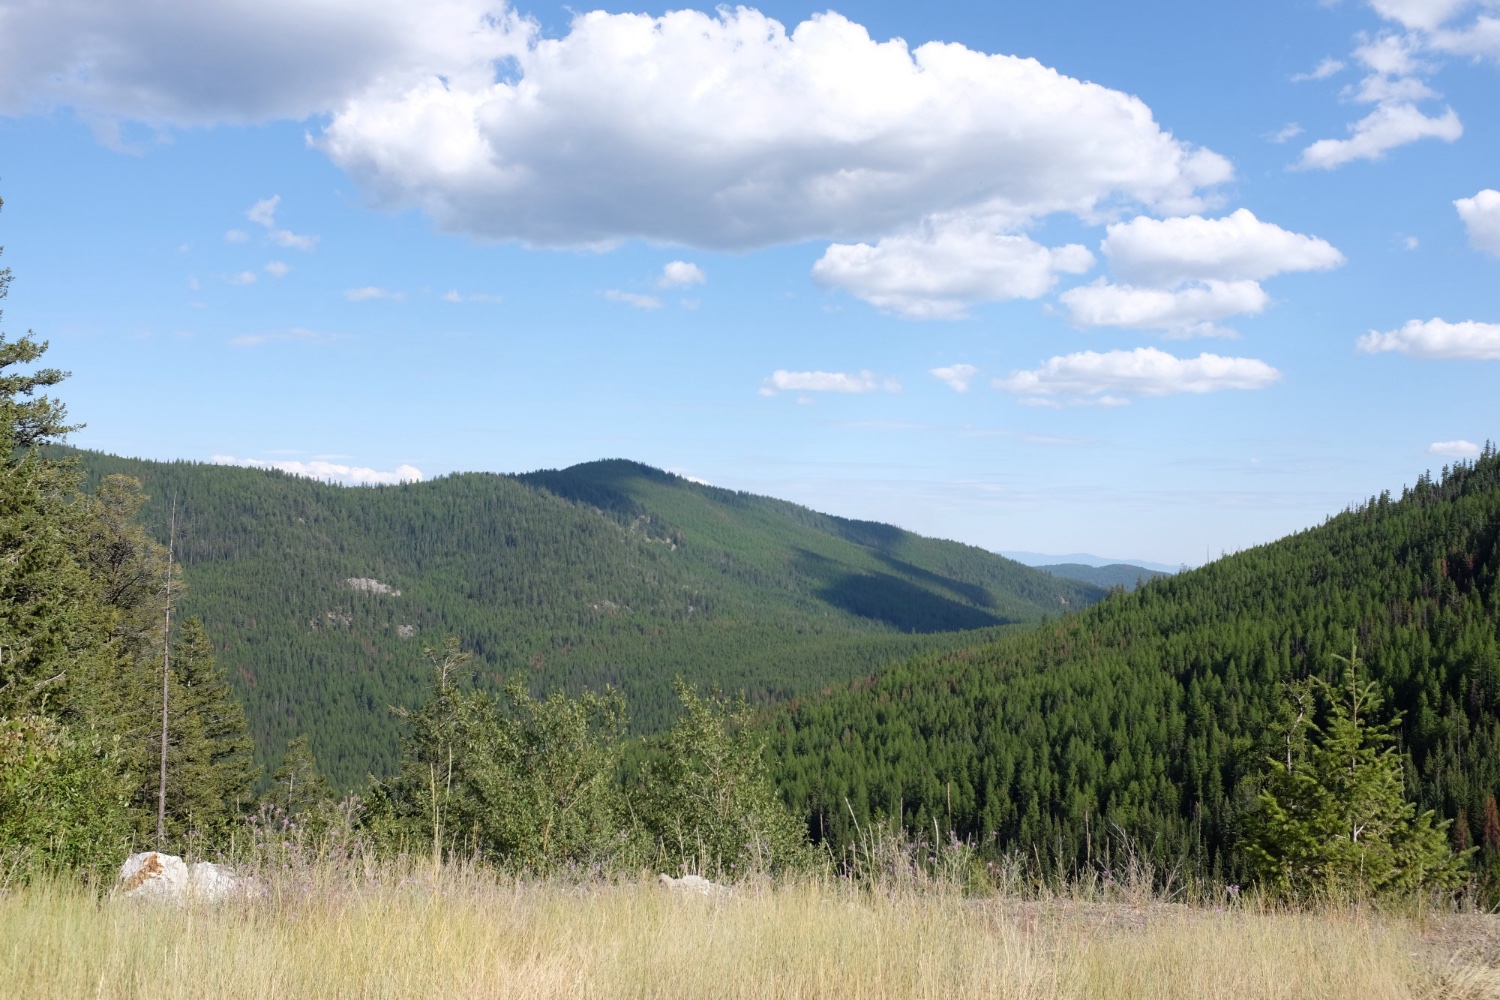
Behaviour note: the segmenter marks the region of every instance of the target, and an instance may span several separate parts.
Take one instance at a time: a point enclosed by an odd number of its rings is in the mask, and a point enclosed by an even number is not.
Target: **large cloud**
[[[446,229],[543,245],[603,244],[632,237],[713,248],[744,248],[816,238],[861,239],[884,236],[943,212],[983,216],[1009,227],[1055,211],[1090,214],[1126,201],[1166,211],[1195,210],[1201,190],[1231,176],[1224,158],[1186,146],[1161,129],[1138,98],[1070,78],[1031,60],[933,43],[910,49],[900,39],[877,44],[862,27],[834,13],[819,15],[791,30],[755,10],[722,8],[714,15],[687,10],[656,17],[596,12],[579,16],[562,39],[528,38],[504,79],[426,80],[357,97],[339,111],[321,138],[322,147],[385,205],[419,205]]]
[[[822,285],[842,288],[884,310],[915,319],[953,319],[965,317],[969,306],[978,302],[1020,298],[1034,299],[1050,291],[1060,273],[1082,273],[1093,266],[1093,254],[1078,244],[1049,249],[1024,236],[991,232],[984,225],[951,224],[927,227],[920,232],[882,238],[875,244],[833,244],[814,265],[813,278]]]
[[[1470,198],[1458,199],[1454,204],[1467,230],[1470,243],[1477,249],[1500,256],[1500,191],[1485,189]]]
[[[978,52],[957,44],[877,42],[862,27],[834,13],[818,15],[791,29],[749,7],[661,15],[579,14],[562,37],[550,38],[499,0],[56,0],[8,0],[0,9],[0,114],[69,105],[94,121],[128,120],[168,126],[332,116],[315,141],[381,205],[420,207],[447,230],[538,245],[605,245],[628,238],[735,250],[811,239],[872,240],[909,230],[935,217],[982,218],[997,233],[1015,233],[1026,221],[1058,211],[1100,218],[1130,204],[1168,213],[1199,210],[1203,191],[1232,175],[1226,160],[1165,133],[1140,99],[1059,73],[1033,60]]]
[[[401,87],[442,74],[451,78],[473,75],[480,66],[524,47],[531,29],[499,4],[484,0],[214,0],[9,0],[0,7],[0,113],[67,105],[91,115],[173,125],[302,118],[339,109],[351,97],[375,87]]]
[[[1343,254],[1321,238],[1291,232],[1260,220],[1248,209],[1240,209],[1218,220],[1196,216],[1162,219],[1143,217],[1109,226],[1101,248],[1109,261],[1112,272],[1125,282],[1165,287],[1192,280],[1259,281],[1281,273],[1338,268],[1344,261]]]
[[[1280,371],[1258,359],[1226,357],[1204,353],[1195,358],[1180,358],[1153,348],[1138,348],[1132,351],[1084,352],[1051,358],[1036,369],[1016,372],[1008,378],[996,380],[995,387],[1041,403],[1088,403],[1119,405],[1134,396],[1160,396],[1182,393],[1198,394],[1233,389],[1261,389],[1281,379]]]
[[[1358,350],[1369,353],[1398,352],[1419,358],[1444,359],[1500,360],[1500,324],[1471,321],[1452,323],[1437,318],[1427,321],[1411,320],[1399,329],[1385,332],[1373,331],[1357,341]]]

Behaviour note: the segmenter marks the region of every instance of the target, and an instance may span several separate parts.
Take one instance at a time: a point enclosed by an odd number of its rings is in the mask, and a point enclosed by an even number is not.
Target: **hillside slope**
[[[537,689],[618,686],[641,730],[660,728],[675,713],[674,676],[769,700],[812,692],[924,651],[955,648],[974,640],[957,630],[1000,628],[1087,605],[1103,595],[1099,589],[1049,576],[969,546],[923,538],[886,525],[832,518],[788,503],[699,485],[636,463],[613,460],[519,477],[468,473],[398,487],[344,488],[267,471],[180,462],[160,463],[79,452],[91,482],[114,472],[139,478],[152,498],[143,516],[164,541],[169,500],[179,504],[178,549],[189,587],[182,611],[202,616],[240,690],[263,761],[274,765],[289,738],[304,731],[335,780],[346,787],[395,763],[395,730],[387,706],[419,702],[427,684],[420,648],[452,633],[475,654],[483,685],[523,672]]]
[[[799,707],[779,720],[773,748],[783,793],[807,818],[811,832],[840,845],[856,837],[852,818],[901,817],[916,831],[951,830],[992,850],[1018,849],[1068,866],[1101,856],[1106,840],[1129,836],[1163,861],[1186,860],[1199,872],[1236,870],[1236,825],[1253,798],[1253,777],[1273,750],[1268,733],[1283,709],[1286,679],[1311,673],[1335,677],[1331,653],[1348,654],[1355,641],[1391,707],[1402,710],[1408,790],[1421,804],[1455,820],[1458,844],[1483,843],[1500,865],[1500,837],[1484,831],[1500,782],[1500,461],[1492,450],[1474,464],[1457,466],[1435,482],[1424,476],[1397,501],[1386,494],[1302,533],[1145,586],[1047,626],[947,655],[922,658]]]

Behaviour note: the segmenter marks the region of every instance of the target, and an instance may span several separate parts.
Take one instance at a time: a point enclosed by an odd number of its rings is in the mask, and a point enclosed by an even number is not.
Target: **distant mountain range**
[[[349,488],[270,471],[184,462],[154,462],[76,451],[91,482],[116,472],[139,478],[151,498],[143,517],[164,542],[168,501],[178,500],[178,551],[189,587],[181,611],[202,617],[245,706],[263,765],[274,768],[290,738],[306,733],[319,760],[343,788],[394,767],[398,734],[388,706],[420,704],[429,681],[420,650],[453,634],[474,654],[479,685],[491,687],[520,674],[538,691],[613,685],[621,690],[638,731],[658,730],[675,716],[674,677],[771,702],[799,697],[873,673],[898,660],[973,644],[1004,630],[1087,607],[1106,595],[1103,588],[1038,571],[976,547],[919,536],[889,525],[829,516],[780,500],[707,486],[623,459],[522,475],[464,474],[397,486]]]
[[[1037,568],[1062,565],[1079,565],[1098,568],[1115,565],[1124,565],[1152,571],[1161,574],[1175,574],[1182,570],[1182,565],[1170,565],[1139,559],[1106,558],[1086,553],[1048,554],[1026,551],[1003,550],[997,553],[1001,556]]]
[[[1063,563],[1054,565],[1045,565],[1034,567],[1058,577],[1077,581],[1108,589],[1117,586],[1122,586],[1132,591],[1140,584],[1156,578],[1173,574],[1153,570],[1137,565],[1115,563],[1101,566],[1095,566],[1078,563]]]

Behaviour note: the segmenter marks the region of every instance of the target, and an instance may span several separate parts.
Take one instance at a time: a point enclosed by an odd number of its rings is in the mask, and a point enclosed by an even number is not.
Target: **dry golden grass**
[[[943,891],[872,893],[837,881],[739,889],[725,898],[682,897],[650,883],[575,887],[560,884],[499,882],[471,872],[428,878],[410,872],[361,884],[277,884],[261,898],[187,908],[97,897],[81,889],[47,883],[0,894],[0,996],[17,1000],[299,998],[816,998],[1187,998],[1377,1000],[1412,997],[1500,998],[1500,970],[1493,966],[1494,918],[1457,916],[1428,920],[1352,912],[1292,913],[1145,904],[975,899]],[[1455,957],[1448,945],[1468,934],[1470,943]]]

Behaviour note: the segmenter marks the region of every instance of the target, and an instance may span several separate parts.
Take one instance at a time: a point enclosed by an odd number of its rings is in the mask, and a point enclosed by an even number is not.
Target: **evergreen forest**
[[[520,676],[536,694],[615,687],[625,698],[634,732],[662,732],[675,719],[679,703],[672,686],[678,676],[766,703],[808,695],[920,653],[955,649],[1000,630],[1089,605],[1105,595],[1101,588],[1048,575],[975,547],[918,536],[887,525],[828,516],[779,500],[705,486],[637,463],[606,461],[519,476],[469,473],[397,486],[346,488],[272,471],[183,462],[161,463],[56,449],[49,454],[77,461],[88,494],[115,476],[128,476],[145,490],[140,522],[164,545],[175,510],[175,547],[186,585],[180,607],[203,621],[244,705],[262,765],[273,770],[291,739],[304,736],[337,787],[349,790],[397,765],[397,725],[388,708],[413,704],[428,685],[421,649],[453,636],[474,656],[479,685],[493,693]]]
[[[1168,867],[1238,881],[1253,868],[1247,856],[1270,762],[1290,757],[1296,723],[1319,726],[1335,715],[1336,700],[1307,698],[1308,681],[1337,682],[1350,650],[1357,647],[1372,698],[1383,704],[1402,794],[1441,823],[1456,853],[1476,848],[1475,862],[1495,877],[1500,865],[1500,588],[1500,458],[1490,446],[1480,459],[1425,476],[1396,497],[1386,492],[1303,532],[1146,585],[1049,623],[952,653],[923,656],[854,682],[843,692],[803,702],[775,720],[775,771],[784,797],[802,814],[812,836],[844,852],[868,824],[895,820],[914,830],[943,831],[994,855],[1019,850],[1058,870],[1075,871],[1129,847]]]

